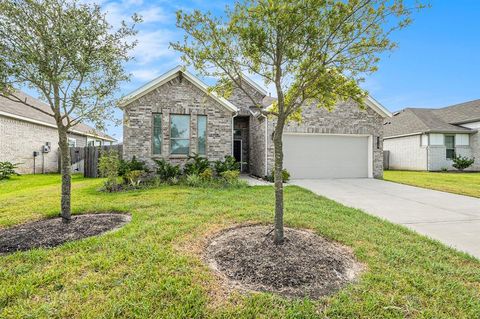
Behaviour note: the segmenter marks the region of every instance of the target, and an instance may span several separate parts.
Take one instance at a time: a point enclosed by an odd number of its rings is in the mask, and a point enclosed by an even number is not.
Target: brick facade
[[[7,161],[20,164],[16,172],[22,174],[33,174],[35,168],[35,173],[42,173],[42,169],[46,173],[58,172],[58,156],[59,152],[58,141],[59,141],[57,129],[47,126],[37,124],[8,117],[0,116],[0,161]],[[69,134],[69,138],[75,138],[79,147],[86,145],[86,137],[75,134]],[[41,153],[42,146],[47,142],[51,143],[51,151],[48,153]],[[40,153],[35,159],[35,167],[33,155],[34,150]]]
[[[284,129],[284,133],[312,133],[335,134],[355,134],[370,135],[373,140],[372,146],[373,148],[373,178],[383,178],[383,118],[371,108],[361,109],[354,103],[350,102],[346,102],[337,105],[334,110],[330,111],[314,106],[308,106],[303,109],[301,123],[292,122],[288,123]],[[272,138],[275,124],[275,120],[268,120],[268,152],[267,171],[271,172],[274,166],[274,147]],[[380,143],[377,148],[377,136]]]
[[[190,153],[196,152],[197,137],[196,126],[196,115],[207,115],[207,158],[212,161],[222,159],[227,155],[232,155],[234,138],[242,139],[244,147],[242,151],[244,161],[248,163],[248,171],[252,174],[262,177],[271,172],[273,165],[274,148],[272,138],[274,126],[274,120],[252,115],[251,108],[254,103],[243,91],[237,88],[227,100],[238,108],[238,114],[234,114],[180,74],[165,83],[151,89],[151,91],[129,102],[124,108],[124,158],[129,159],[134,156],[152,166],[156,157],[166,159],[173,163],[185,164],[186,156],[170,156],[170,114],[191,114],[190,131]],[[372,138],[373,176],[377,178],[383,178],[383,118],[371,108],[362,110],[352,103],[341,103],[332,112],[314,107],[305,107],[301,124],[289,123],[284,132],[339,134],[357,134],[368,135]],[[162,154],[157,156],[152,154],[152,113],[162,113]],[[247,87],[259,105],[265,96],[252,87]],[[236,137],[232,135],[232,125],[243,131],[238,131]],[[380,142],[377,149],[377,137]]]
[[[232,112],[228,110],[185,78],[177,76],[163,85],[156,88],[152,91],[125,106],[123,131],[124,137],[123,155],[125,159],[131,159],[134,155],[138,159],[145,161],[151,167],[155,166],[154,159],[163,157],[173,163],[184,164],[188,156],[170,154],[170,114],[190,114],[190,154],[197,153],[197,115],[207,115],[207,123],[206,157],[210,160],[223,160],[225,156],[232,154]],[[161,113],[162,123],[162,155],[156,155],[152,154],[152,117],[153,113]]]

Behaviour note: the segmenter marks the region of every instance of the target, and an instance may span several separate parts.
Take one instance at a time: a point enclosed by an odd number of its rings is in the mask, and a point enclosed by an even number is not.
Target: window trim
[[[169,155],[172,157],[187,157],[190,155],[191,151],[191,139],[192,135],[191,124],[191,114],[186,114],[170,113],[169,116],[169,138],[170,142],[169,149]],[[189,131],[188,138],[172,138],[171,130],[172,128],[172,118],[175,116],[187,116],[189,120],[188,123],[188,129]],[[188,152],[187,154],[181,153],[182,154],[176,153],[172,153],[172,142],[175,140],[188,140]]]
[[[69,137],[68,138],[68,143],[69,147],[76,147],[77,143],[77,140],[75,138]],[[72,146],[70,146],[70,143],[72,140],[74,145]]]
[[[208,116],[203,114],[198,114],[197,117],[197,123],[196,127],[197,133],[197,154],[201,156],[205,156],[206,157],[208,153],[207,151],[208,149],[207,136],[208,138]],[[200,144],[199,125],[199,119],[201,118],[205,118],[205,124],[204,149],[205,151],[202,155],[199,150],[200,148]]]
[[[162,113],[161,113],[156,112],[152,113],[151,134],[151,150],[152,156],[162,156],[163,152],[163,146],[164,142],[163,137],[163,118]],[[156,115],[160,116],[160,151],[159,153],[155,153],[154,141],[155,137],[155,116],[158,116]]]
[[[455,156],[455,149],[456,145],[455,140],[455,135],[447,134],[445,134],[444,137],[444,144],[446,151],[446,159],[449,160],[453,160],[453,159]],[[447,137],[452,137],[453,139],[453,144],[452,148],[448,148],[447,145],[447,141],[446,143]],[[449,150],[453,150],[453,157],[449,158],[448,156],[448,152]]]

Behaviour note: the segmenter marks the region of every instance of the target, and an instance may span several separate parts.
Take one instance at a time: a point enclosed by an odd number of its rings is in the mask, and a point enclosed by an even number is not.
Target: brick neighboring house
[[[184,164],[188,156],[197,153],[213,161],[222,159],[227,155],[232,155],[242,163],[242,171],[263,177],[272,171],[274,150],[272,138],[275,122],[250,108],[253,104],[243,91],[237,87],[228,100],[211,93],[206,85],[180,66],[173,69],[126,96],[118,103],[124,110],[124,131],[123,146],[124,158],[131,158],[135,156],[153,166],[155,158],[163,158],[173,163]],[[392,115],[373,98],[367,97],[365,111],[352,103],[341,103],[332,112],[314,107],[304,107],[302,124],[289,123],[284,130],[284,165],[294,178],[355,178],[370,177],[381,178],[383,174],[383,119]],[[274,100],[262,87],[246,77],[242,77],[247,87],[258,102],[267,108]]]
[[[407,108],[394,114],[394,116],[385,122],[385,133],[384,148],[389,151],[389,167],[392,169],[438,171],[444,169],[453,170],[453,157],[457,155],[475,158],[475,163],[467,170],[480,171],[480,137],[478,131],[480,127],[480,100],[467,102],[437,109],[413,108]]]
[[[24,174],[39,173],[58,172],[58,154],[59,150],[58,143],[59,139],[55,120],[51,117],[21,103],[16,102],[0,97],[0,161],[7,161],[20,164],[17,172]],[[68,137],[70,145],[80,147],[88,145],[101,145],[114,143],[115,139],[85,124],[80,123],[69,131]],[[23,99],[27,99],[33,105],[46,111],[51,112],[50,107],[46,104],[22,92],[18,92],[17,96]],[[48,144],[50,145],[50,151],[46,153],[42,152],[43,146]],[[38,151],[38,156],[34,159],[33,153]]]

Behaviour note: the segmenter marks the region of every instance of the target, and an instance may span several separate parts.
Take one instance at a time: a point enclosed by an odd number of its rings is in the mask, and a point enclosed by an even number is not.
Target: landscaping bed
[[[309,231],[285,228],[285,240],[283,244],[279,245],[274,244],[273,239],[272,226],[250,226],[236,227],[222,232],[212,239],[206,250],[206,260],[213,269],[226,277],[227,284],[239,289],[277,293],[283,296],[303,298],[307,297],[315,299],[334,293],[347,284],[354,281],[362,269],[362,265],[356,261],[350,249],[337,243],[325,239]]]
[[[20,225],[5,229],[0,229],[0,254],[27,250],[40,247],[47,248],[57,246],[67,242],[101,234],[105,232],[122,226],[131,220],[128,214],[114,213],[102,214],[89,214],[73,216],[69,223],[64,223],[60,217],[41,220]]]

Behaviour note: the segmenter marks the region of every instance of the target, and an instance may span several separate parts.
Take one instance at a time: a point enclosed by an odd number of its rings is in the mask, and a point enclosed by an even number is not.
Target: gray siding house
[[[396,113],[390,118],[385,121],[385,130],[384,149],[389,151],[389,169],[437,171],[446,169],[453,170],[452,163],[455,155],[476,158],[474,163],[468,170],[480,171],[480,142],[478,130],[480,126],[480,100],[473,101],[437,109],[408,108]]]
[[[51,117],[26,105],[0,97],[0,161],[7,161],[19,164],[17,172],[24,174],[58,172],[59,168],[58,151],[59,150],[58,143],[59,139],[55,120]],[[69,142],[70,146],[82,147],[87,145],[96,145],[111,144],[115,139],[85,124],[80,123],[69,131]],[[28,101],[28,102],[45,111],[50,112],[50,108],[47,104],[24,93],[18,91],[17,96]],[[44,153],[44,146],[49,146],[50,151]],[[37,156],[33,157],[35,151]]]
[[[124,158],[128,159],[135,156],[153,166],[155,158],[163,158],[173,163],[184,164],[189,156],[195,153],[207,157],[210,161],[221,160],[228,155],[233,155],[242,165],[242,171],[261,177],[270,174],[273,168],[274,148],[272,138],[275,122],[251,108],[252,102],[241,89],[236,88],[228,100],[218,96],[196,77],[180,66],[171,70],[123,98],[119,104],[124,110],[124,131],[123,146]],[[293,123],[288,124],[284,131],[284,141],[285,167],[291,174],[293,178],[361,178],[370,177],[381,178],[383,174],[383,121],[391,114],[376,101],[369,97],[366,102],[367,108],[363,110],[353,103],[339,104],[333,112],[313,107],[305,107],[303,113],[304,119],[301,124]],[[270,106],[275,99],[269,96],[265,90],[247,77],[242,77],[245,86],[259,103],[266,107]]]

